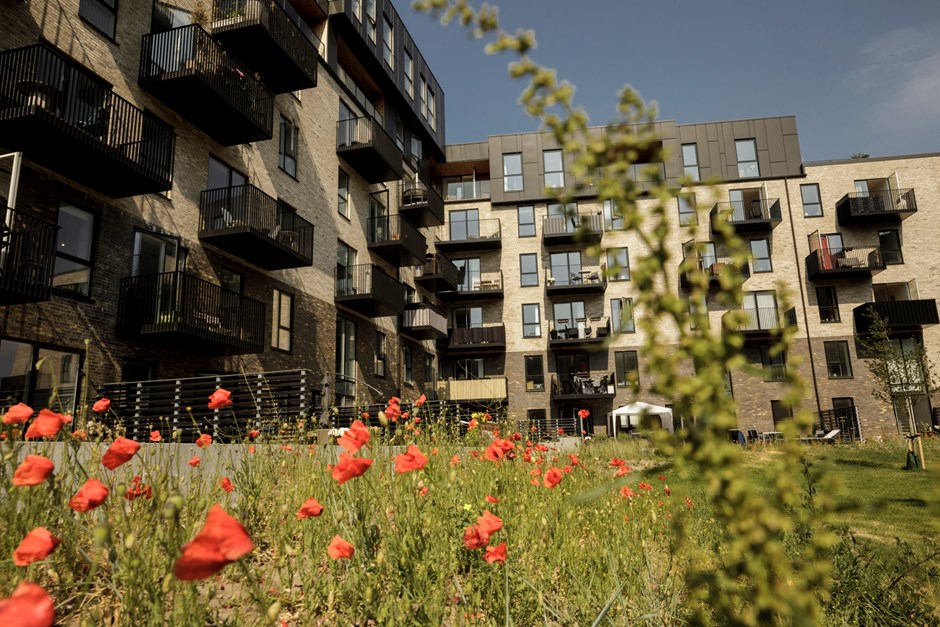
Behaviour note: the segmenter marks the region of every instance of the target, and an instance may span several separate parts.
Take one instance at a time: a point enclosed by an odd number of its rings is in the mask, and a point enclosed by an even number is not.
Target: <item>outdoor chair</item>
[[[747,439],[749,443],[752,443],[761,440],[761,433],[754,429],[748,429],[747,432]]]

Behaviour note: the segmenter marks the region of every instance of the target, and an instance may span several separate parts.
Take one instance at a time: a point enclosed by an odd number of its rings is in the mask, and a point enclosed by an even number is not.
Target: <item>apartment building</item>
[[[66,410],[103,389],[125,397],[121,410],[167,415],[248,373],[265,372],[285,390],[276,401],[255,401],[259,417],[270,411],[308,411],[325,406],[362,407],[394,395],[413,398],[422,392],[469,410],[484,407],[539,424],[604,433],[607,413],[630,400],[626,382],[645,377],[641,330],[633,319],[630,265],[640,246],[615,212],[588,190],[566,207],[553,202],[546,188],[571,187],[570,158],[542,132],[493,137],[478,143],[446,146],[444,93],[394,7],[386,0],[188,0],[117,4],[108,0],[7,3],[0,31],[0,189],[6,209],[0,266],[0,397],[41,407],[51,402]],[[885,315],[901,342],[921,342],[936,356],[936,270],[927,227],[940,193],[931,180],[940,169],[940,155],[804,164],[794,117],[697,124],[656,123],[666,160],[634,166],[631,176],[641,181],[651,166],[675,187],[683,175],[720,181],[715,198],[693,185],[676,203],[676,222],[695,227],[669,234],[678,260],[690,241],[710,242],[712,220],[727,217],[751,245],[746,285],[746,354],[760,373],[729,376],[742,427],[770,431],[783,418],[781,373],[796,361],[811,384],[805,403],[829,419],[838,418],[866,436],[897,434],[892,408],[871,398],[872,382],[854,344],[871,308]],[[784,320],[800,329],[789,356],[769,355],[770,332]],[[590,258],[573,232],[583,224],[605,252]],[[707,246],[699,267],[716,274],[723,266],[723,250]],[[706,298],[712,326],[727,312]],[[789,287],[792,309],[781,311],[780,283]],[[675,271],[669,289],[684,290],[686,280]],[[692,201],[715,208],[696,219]],[[921,404],[918,419],[931,421],[930,403]]]

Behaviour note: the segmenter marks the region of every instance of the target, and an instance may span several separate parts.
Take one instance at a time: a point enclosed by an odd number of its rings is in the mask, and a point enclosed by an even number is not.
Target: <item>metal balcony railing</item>
[[[728,257],[702,256],[693,257],[694,268],[691,272],[703,272],[709,277],[710,281],[713,285],[717,284],[726,267],[734,267],[734,262],[732,258]],[[680,273],[680,281],[683,286],[687,286],[690,283],[690,271]],[[745,263],[740,270],[742,277],[746,278],[750,277],[750,269],[749,264]],[[689,257],[683,257],[682,266],[684,266],[688,263]]]
[[[433,254],[421,265],[415,266],[415,279],[429,279],[433,277],[439,277],[445,282],[455,287],[458,283],[458,275],[459,271],[452,261],[440,254]]]
[[[576,397],[587,396],[612,397],[615,393],[615,376],[613,372],[605,374],[580,373],[565,375],[553,374],[551,378],[551,397]]]
[[[604,233],[604,221],[603,214],[599,212],[581,212],[576,214],[561,216],[547,216],[543,218],[543,238],[568,235],[573,235],[578,233],[595,234]]]
[[[882,317],[889,329],[910,329],[930,325],[940,324],[936,299],[917,299],[913,300],[883,301],[864,303],[858,306],[853,310],[856,329],[857,332],[862,333],[869,331],[874,316]]]
[[[597,266],[556,266],[545,269],[545,275],[546,285],[549,289],[568,286],[587,287],[605,286],[608,281],[606,264],[601,264]]]
[[[837,202],[836,207],[840,223],[846,224],[897,220],[917,211],[916,199],[913,189],[889,189],[878,191],[849,193]]]
[[[449,348],[468,348],[479,347],[487,345],[504,346],[506,337],[504,324],[493,324],[480,327],[462,328],[454,328],[450,330],[449,341]]]
[[[0,228],[3,232],[0,236],[0,305],[8,305],[48,300],[50,296],[58,226],[14,209],[0,209],[0,215],[4,216]]]
[[[417,226],[432,226],[444,224],[444,202],[437,190],[433,187],[420,180],[404,180],[401,185],[400,204],[400,213],[405,214]]]
[[[712,211],[712,219],[725,219],[734,226],[741,226],[756,225],[766,223],[776,224],[782,221],[782,216],[779,199],[758,199],[747,201],[717,202]]]
[[[611,333],[610,319],[606,316],[594,316],[574,319],[564,318],[549,320],[549,337],[551,342],[567,343],[600,342],[609,337]]]
[[[828,251],[821,249],[812,252],[807,258],[807,273],[810,278],[814,276],[863,273],[869,273],[874,270],[881,270],[885,268],[885,262],[880,247],[874,246],[854,246]]]
[[[797,322],[795,308],[791,308],[785,311],[775,307],[768,307],[764,308],[743,308],[737,312],[743,314],[744,320],[737,326],[737,330],[747,333],[779,331],[788,326],[795,326]]]
[[[464,268],[458,268],[458,279],[457,292],[501,292],[503,289],[503,282],[502,271],[489,272],[471,271]]]
[[[429,328],[439,333],[441,337],[445,337],[448,331],[447,326],[447,316],[425,304],[419,305],[406,307],[402,320],[402,326],[404,330],[419,328]]]

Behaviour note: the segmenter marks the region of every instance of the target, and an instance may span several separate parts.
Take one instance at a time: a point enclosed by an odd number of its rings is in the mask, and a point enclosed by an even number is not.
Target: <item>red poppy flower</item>
[[[496,497],[489,495],[485,497],[485,500],[490,503],[496,504],[500,502],[500,501],[501,500]]]
[[[581,419],[585,419],[589,417],[591,413],[590,410],[586,409],[581,409],[578,411],[578,415]]]
[[[353,457],[344,451],[340,454],[338,463],[332,470],[332,477],[340,485],[365,473],[374,461],[372,459],[364,458],[357,458]]]
[[[253,439],[254,439],[260,436],[260,431],[256,429],[255,429],[248,431],[248,436]]]
[[[336,442],[350,453],[355,453],[360,450],[363,446],[369,442],[370,438],[370,433],[367,427],[360,421],[356,419],[340,438]]]
[[[644,482],[640,482],[638,486],[640,489],[647,490],[647,491],[652,490],[652,486],[649,484]]]
[[[94,412],[99,413],[106,412],[110,408],[111,402],[108,398],[101,398],[95,402],[92,408]]]
[[[505,563],[506,559],[506,545],[505,542],[495,547],[487,545],[485,554],[483,557],[484,561],[491,563],[496,562]]]
[[[544,474],[543,481],[546,488],[551,489],[557,486],[561,481],[563,477],[562,472],[558,467],[552,467]]]
[[[414,403],[415,406],[421,406],[426,402],[427,398],[425,394],[421,394],[421,395]]]
[[[354,555],[355,551],[354,546],[346,541],[338,535],[335,535],[331,541],[327,549],[328,554],[333,560],[342,559],[349,559]]]
[[[42,409],[39,414],[33,421],[27,429],[25,435],[26,439],[38,437],[52,437],[56,436],[66,422],[66,416],[61,415],[46,409]]]
[[[427,487],[426,485],[421,487],[418,491],[418,495],[422,497],[426,496],[429,491],[428,485]]]
[[[181,556],[177,561],[174,569],[176,577],[181,580],[188,581],[207,578],[221,570],[226,565],[237,560],[253,550],[254,546],[244,527],[234,518],[224,511],[220,505],[215,504],[209,510],[205,524],[195,538],[183,547]]]
[[[106,499],[109,493],[109,489],[101,482],[93,478],[89,478],[70,500],[68,506],[77,512],[88,512],[100,506]]]
[[[664,494],[667,496],[671,496],[671,489],[667,486],[665,487],[664,488]]]
[[[666,477],[663,475],[659,475],[658,479],[661,481],[666,481]]]
[[[423,469],[429,460],[420,450],[416,445],[409,445],[406,452],[396,456],[395,465],[395,471],[399,474],[403,474],[411,471]]]
[[[516,447],[510,439],[502,439],[496,438],[485,451],[484,455],[487,460],[494,461],[498,461],[504,457]]]
[[[625,465],[625,460],[618,458],[613,458],[609,461],[609,465],[612,467],[620,467]]]
[[[384,412],[386,418],[393,422],[396,422],[401,414],[400,406],[396,403],[390,403],[386,408]]]
[[[31,407],[21,402],[20,402],[10,408],[4,415],[2,421],[5,424],[21,424],[26,422],[33,415],[34,411]]]
[[[471,419],[468,424],[468,431],[477,428],[479,424],[476,418],[471,418]]]
[[[485,412],[483,416],[483,421],[486,422],[490,420],[492,420],[492,416],[487,412]]]
[[[54,471],[54,463],[47,458],[39,455],[27,455],[24,460],[16,469],[11,483],[16,486],[34,486],[43,482]]]
[[[228,406],[232,405],[231,393],[227,390],[220,388],[212,393],[209,397],[208,408],[214,410],[222,409]]]
[[[135,441],[122,437],[118,437],[105,453],[102,459],[102,463],[108,470],[113,470],[130,460],[140,448],[141,445]]]
[[[631,498],[637,494],[628,486],[623,486],[620,490],[620,494],[625,498]]]
[[[530,479],[530,485],[535,486],[539,486],[540,484],[539,480],[534,478],[532,479]]]
[[[536,477],[540,476],[541,474],[541,469],[539,468],[535,468],[530,471],[530,475]]]
[[[616,476],[619,477],[629,474],[630,470],[628,466],[622,466],[616,471]]]
[[[302,504],[301,508],[297,511],[296,515],[298,519],[305,519],[311,517],[317,517],[323,512],[323,508],[315,498],[309,498]]]
[[[222,477],[219,482],[219,486],[228,493],[233,492],[235,488],[231,481],[228,477]]]
[[[14,563],[18,566],[27,566],[34,562],[42,560],[49,556],[61,542],[58,538],[54,537],[45,527],[37,527],[27,534],[15,550],[13,556]]]
[[[187,462],[191,467],[195,467],[194,468],[199,466],[201,462],[201,458],[194,456]]]
[[[582,465],[578,455],[576,454],[570,454],[568,455],[571,465],[576,466]]]
[[[196,439],[195,444],[200,448],[204,448],[212,443],[212,436],[208,434],[203,433]]]
[[[126,491],[124,496],[126,500],[133,501],[138,497],[143,496],[147,499],[152,498],[152,489],[150,485],[142,485],[142,480],[139,475],[135,475],[132,480],[131,485]]]
[[[406,419],[406,420],[410,417],[410,413],[407,411],[406,411],[401,414],[401,418]]]
[[[564,435],[565,432],[563,428],[560,427],[556,430],[558,435]]]
[[[573,470],[572,466],[571,465],[567,465],[562,468],[562,472],[566,473],[567,474],[571,474]]]
[[[479,525],[471,525],[465,529],[464,537],[463,541],[466,548],[472,550],[477,550],[487,545],[489,540],[489,534],[482,530]]]
[[[362,412],[361,417],[364,420],[371,418],[369,412]]]
[[[159,442],[163,439],[159,430],[153,430],[155,431],[151,431],[149,438],[150,442]]]
[[[254,454],[256,451],[255,447],[253,445],[249,445],[248,450],[248,451],[250,454]]]
[[[460,461],[459,455],[455,454],[451,459],[449,463],[452,467],[459,465]]]
[[[83,442],[87,440],[87,432],[84,430],[77,430],[71,433],[72,438],[77,441],[81,441]]]
[[[483,514],[477,518],[477,526],[489,536],[490,536],[502,529],[503,524],[502,520],[487,510],[484,510]]]
[[[41,586],[27,581],[21,581],[10,597],[0,600],[0,624],[10,627],[50,627],[55,623],[54,604],[52,599]]]

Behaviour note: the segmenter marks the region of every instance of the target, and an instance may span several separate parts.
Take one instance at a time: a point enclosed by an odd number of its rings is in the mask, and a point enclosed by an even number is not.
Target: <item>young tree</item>
[[[921,400],[929,397],[940,389],[933,365],[922,343],[918,341],[906,343],[897,338],[892,337],[887,320],[872,309],[869,313],[869,329],[858,337],[858,344],[863,356],[867,358],[866,366],[877,383],[871,393],[877,399],[893,405],[900,435],[909,434],[909,452],[913,453],[913,439],[918,442],[920,464],[923,468],[923,448],[913,408]]]

